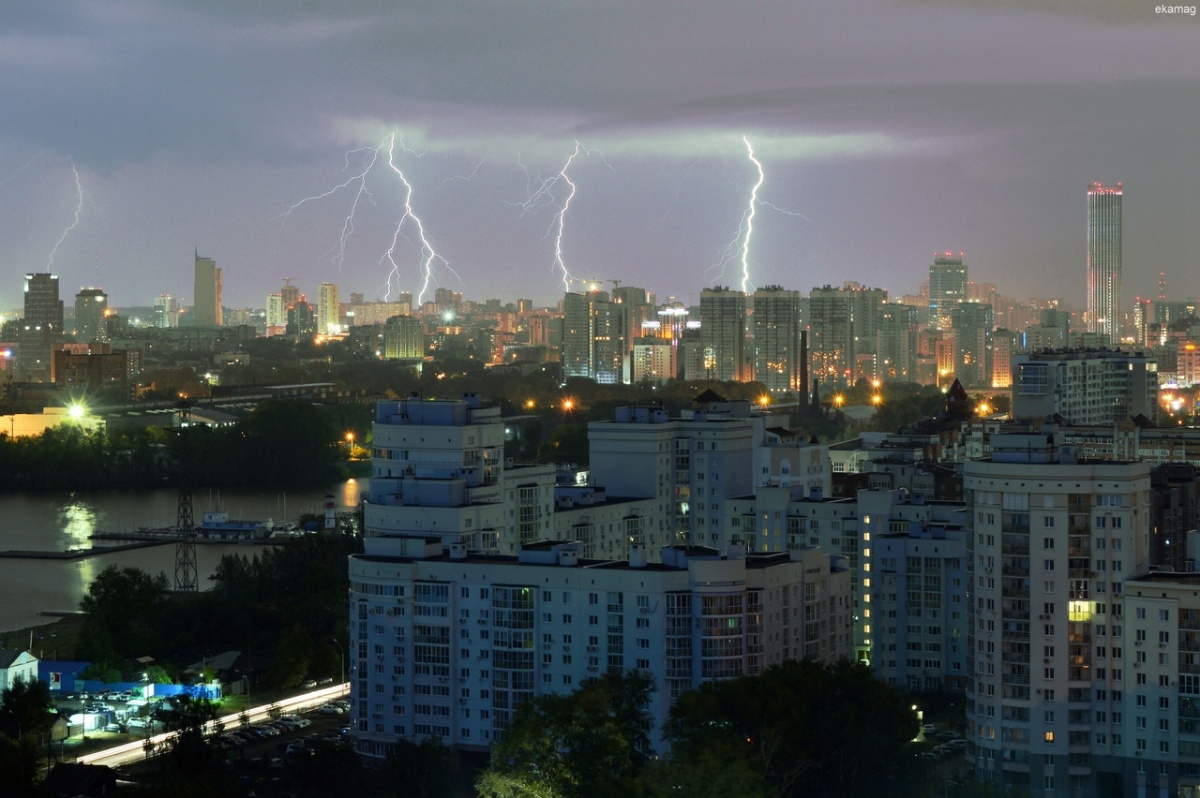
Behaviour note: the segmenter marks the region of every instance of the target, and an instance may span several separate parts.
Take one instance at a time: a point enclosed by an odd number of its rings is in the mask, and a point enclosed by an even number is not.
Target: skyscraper
[[[192,326],[214,327],[223,325],[222,294],[222,270],[216,266],[215,260],[199,256],[197,251],[195,258],[194,289],[194,305],[192,315]]]
[[[992,348],[992,337],[994,326],[992,305],[976,302],[964,302],[955,307],[952,317],[955,347],[955,375],[965,387],[986,388],[991,386],[993,353]]]
[[[611,384],[621,382],[623,354],[619,349],[614,327],[614,306],[606,292],[592,290],[580,293],[569,292],[564,295],[564,311],[562,341],[562,362],[564,379],[571,377],[587,377],[602,383]]]
[[[79,291],[75,298],[75,306],[74,331],[78,341],[85,343],[106,341],[108,337],[105,325],[105,318],[108,308],[108,295],[100,288],[84,288]]]
[[[1121,182],[1112,187],[1097,183],[1089,185],[1087,198],[1087,331],[1105,334],[1112,343],[1119,343],[1121,335],[1122,248],[1121,237],[1122,226],[1121,219],[1123,190]]]
[[[59,281],[57,275],[45,273],[26,274],[24,288],[24,315],[19,335],[20,347],[19,357],[21,380],[47,382],[52,380],[51,367],[51,352],[61,341],[63,326],[63,303],[59,296]]]
[[[317,333],[325,335],[335,335],[341,333],[339,292],[337,284],[323,283],[318,286],[317,319]]]
[[[773,395],[791,393],[801,398],[808,394],[806,333],[802,328],[800,317],[800,292],[776,286],[767,286],[756,291],[753,296],[753,309],[755,364],[755,379],[763,383]]]
[[[746,296],[743,292],[721,287],[702,290],[700,301],[700,329],[703,351],[704,369],[708,378],[723,381],[742,381],[745,377]]]
[[[154,299],[154,326],[158,328],[171,328],[179,326],[179,311],[178,300],[173,295],[163,294]]]
[[[946,331],[952,327],[952,315],[954,308],[966,299],[967,281],[967,268],[963,261],[963,253],[956,256],[951,252],[946,252],[940,256],[935,256],[934,262],[929,269],[929,293],[928,306],[930,327]]]

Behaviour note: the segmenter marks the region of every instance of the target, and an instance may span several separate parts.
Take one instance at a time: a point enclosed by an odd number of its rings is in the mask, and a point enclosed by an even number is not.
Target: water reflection
[[[94,533],[97,517],[97,513],[94,506],[87,502],[79,500],[74,500],[58,510],[58,525],[67,539],[64,547],[68,550],[91,547],[90,536]]]

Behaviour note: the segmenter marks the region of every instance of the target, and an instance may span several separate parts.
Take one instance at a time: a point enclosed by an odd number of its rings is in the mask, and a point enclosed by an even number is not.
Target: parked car
[[[333,704],[325,704],[319,708],[318,712],[322,714],[337,715],[344,714],[344,710],[340,707]]]
[[[316,687],[318,683],[314,680],[310,679],[302,683],[301,687],[305,689],[312,689]]]

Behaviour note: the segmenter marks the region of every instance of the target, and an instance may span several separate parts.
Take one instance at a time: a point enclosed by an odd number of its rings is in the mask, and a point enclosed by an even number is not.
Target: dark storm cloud
[[[0,178],[40,153],[36,168],[0,188],[0,262],[28,263],[58,238],[62,204],[72,199],[67,159],[80,164],[92,211],[64,243],[60,263],[112,263],[93,278],[131,287],[122,269],[180,260],[198,242],[228,262],[231,301],[259,303],[284,273],[304,272],[309,283],[332,277],[353,290],[377,279],[378,239],[391,235],[396,185],[376,175],[377,218],[356,228],[354,256],[332,268],[324,256],[347,213],[340,197],[306,206],[286,227],[273,220],[290,205],[340,183],[345,150],[379,143],[394,130],[422,157],[403,153],[431,231],[461,267],[469,293],[513,290],[490,276],[545,263],[547,217],[515,213],[531,182],[560,169],[576,138],[599,153],[576,164],[583,178],[567,236],[578,268],[613,276],[652,256],[665,294],[692,290],[736,228],[748,176],[742,134],[750,135],[766,165],[770,200],[820,219],[812,224],[766,214],[754,258],[761,271],[787,283],[787,264],[809,264],[795,287],[823,281],[815,267],[853,252],[863,281],[911,291],[933,249],[967,246],[996,282],[1050,274],[1048,290],[1080,293],[1075,268],[1082,187],[1096,179],[1127,181],[1131,242],[1143,240],[1144,267],[1129,257],[1131,275],[1162,262],[1188,262],[1196,241],[1179,222],[1195,212],[1195,190],[1179,177],[1200,132],[1200,27],[1154,15],[1153,6],[1123,2],[1035,3],[1030,0],[848,0],[839,3],[689,2],[272,2],[120,1],[33,4],[7,15],[0,36]],[[42,223],[30,225],[17,204],[41,196]],[[557,290],[551,279],[536,294],[547,302]],[[126,263],[130,237],[137,239],[137,263]],[[1061,264],[1050,273],[1032,252]],[[191,293],[183,276],[167,290]],[[906,191],[903,207],[886,199]]]

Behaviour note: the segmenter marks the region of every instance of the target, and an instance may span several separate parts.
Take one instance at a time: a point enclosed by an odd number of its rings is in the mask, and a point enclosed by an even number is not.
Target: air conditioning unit
[[[586,650],[589,652],[595,652],[599,649],[598,648],[597,646],[591,645],[592,646],[587,646]]]
[[[1160,642],[1159,645],[1160,648],[1164,648],[1168,645],[1164,642]]]
[[[642,614],[648,614],[651,612],[651,608],[647,607],[640,607],[638,611]]]
[[[1048,658],[1044,658],[1044,664],[1051,664],[1052,660],[1053,659],[1046,657]]]
[[[1142,646],[1143,641],[1139,640],[1135,641],[1135,646],[1139,646],[1138,647]]]
[[[568,652],[571,650],[571,646],[568,644],[562,646],[562,648],[564,652]]]
[[[481,618],[476,621],[480,625],[486,625],[488,620]]]

